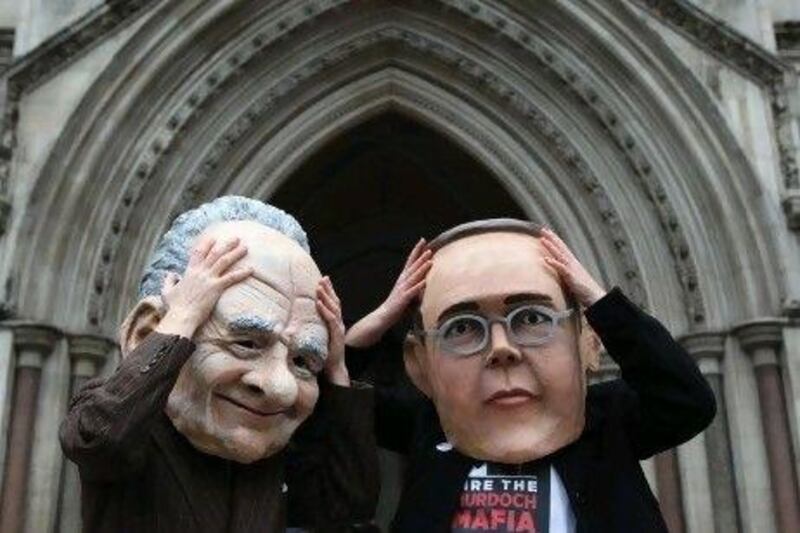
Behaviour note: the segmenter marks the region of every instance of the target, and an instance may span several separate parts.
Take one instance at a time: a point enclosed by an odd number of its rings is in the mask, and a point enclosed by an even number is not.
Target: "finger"
[[[414,272],[408,277],[406,281],[408,285],[413,285],[417,284],[420,280],[425,279],[432,266],[432,261],[427,261],[429,262],[424,263]]]
[[[406,295],[409,299],[409,300],[419,295],[423,290],[427,281],[423,279],[423,280],[417,283],[410,288],[406,291]]]
[[[546,240],[551,243],[563,253],[571,253],[570,249],[562,239],[554,232],[548,228],[543,231],[545,231]]]
[[[569,258],[560,247],[558,247],[553,241],[543,239],[541,242],[546,251],[554,258],[559,260],[565,263]]]
[[[246,246],[239,244],[229,251],[220,256],[211,267],[212,272],[218,275],[225,273],[231,266],[247,255],[247,250]]]
[[[432,250],[424,250],[419,256],[411,265],[407,270],[411,272],[419,268],[423,264],[427,261],[430,261],[432,254]]]
[[[204,262],[208,267],[212,267],[222,255],[228,252],[234,248],[239,244],[239,238],[234,238],[225,242],[217,242],[212,248],[206,256]]]
[[[252,275],[253,271],[252,267],[246,267],[244,268],[236,269],[227,273],[219,278],[219,282],[223,287],[227,288],[246,279]]]
[[[336,289],[333,288],[333,282],[332,282],[330,277],[328,276],[324,276],[327,278],[328,282],[328,287],[331,297],[336,304],[337,307],[341,307],[342,303],[342,302],[339,298],[339,294],[336,294]]]
[[[214,245],[216,241],[212,238],[205,238],[196,244],[191,251],[188,265],[193,266],[199,263],[203,260]]]
[[[335,327],[339,321],[339,316],[335,314],[332,310],[328,309],[322,302],[318,300],[317,303],[317,308],[319,312],[327,323],[329,328]]]
[[[341,302],[334,288],[331,280],[329,276],[325,276],[325,281],[326,291],[332,300],[339,306]]]
[[[325,278],[322,278],[319,283],[317,289],[317,301],[320,302],[327,307],[332,309],[336,307],[334,299],[331,295],[330,290]]]
[[[334,324],[340,323],[342,319],[340,314],[337,310],[333,309],[326,305],[321,301],[317,301],[318,308],[327,318],[327,320]]]
[[[404,269],[408,268],[408,266],[414,262],[421,252],[425,245],[425,239],[421,238],[415,245],[411,252],[410,252],[404,265]]]
[[[571,278],[571,272],[566,264],[554,258],[550,257],[545,257],[544,259],[546,263],[555,269],[559,275],[563,278]]]
[[[328,292],[323,289],[318,295],[318,301],[321,301],[326,307],[335,312],[338,313],[340,312],[340,308],[338,302],[334,300]]]
[[[425,268],[429,268],[432,264],[432,253],[427,253],[427,252],[421,256],[418,260],[409,270],[409,275],[414,273],[421,269]]]

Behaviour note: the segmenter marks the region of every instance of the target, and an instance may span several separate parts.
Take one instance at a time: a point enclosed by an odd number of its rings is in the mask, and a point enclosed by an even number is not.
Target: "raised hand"
[[[353,325],[347,332],[346,341],[348,345],[355,347],[368,347],[378,342],[384,333],[394,324],[400,320],[409,304],[421,293],[425,286],[425,278],[432,265],[432,252],[427,246],[425,239],[420,239],[410,253],[399,276],[386,300],[377,308]]]
[[[390,293],[381,306],[388,320],[393,323],[401,317],[409,303],[422,291],[425,285],[425,278],[432,265],[432,251],[427,248],[427,243],[423,237],[414,247],[408,257],[403,268]]]
[[[176,334],[191,338],[198,327],[207,320],[223,291],[233,285],[242,281],[252,274],[252,268],[248,267],[232,269],[231,267],[247,254],[247,248],[236,238],[223,243],[209,238],[201,241],[191,251],[189,262],[183,276],[171,273],[165,277],[161,296],[167,310],[165,315],[155,329],[161,333]]]
[[[318,311],[327,324],[329,335],[328,357],[325,364],[325,375],[331,383],[342,386],[350,386],[349,374],[345,364],[345,327],[342,320],[340,300],[336,294],[329,277],[325,276],[320,281],[317,288],[317,300],[316,304]]]
[[[592,276],[579,261],[564,242],[550,228],[544,228],[541,233],[540,241],[546,253],[544,257],[545,262],[556,270],[565,287],[573,294],[581,306],[588,307],[604,296],[607,292]]]

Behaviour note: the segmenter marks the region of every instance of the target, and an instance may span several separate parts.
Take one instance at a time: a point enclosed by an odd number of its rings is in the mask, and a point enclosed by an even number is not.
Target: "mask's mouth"
[[[489,396],[484,402],[490,405],[501,406],[511,406],[522,405],[533,401],[537,398],[533,393],[525,389],[519,388],[514,388],[497,391]]]
[[[261,407],[257,407],[244,402],[219,393],[215,393],[216,398],[229,403],[239,408],[257,416],[263,417],[265,418],[285,413],[285,409],[273,411],[268,410]]]

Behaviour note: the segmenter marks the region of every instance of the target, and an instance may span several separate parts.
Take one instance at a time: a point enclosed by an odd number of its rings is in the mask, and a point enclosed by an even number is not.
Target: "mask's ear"
[[[582,324],[579,341],[579,350],[582,363],[584,370],[595,372],[599,370],[600,366],[600,355],[603,349],[602,343],[599,337],[584,318]]]
[[[425,347],[416,336],[410,333],[406,337],[403,344],[403,352],[405,368],[408,375],[411,380],[418,389],[429,398],[431,397],[431,389],[425,362],[426,352]]]
[[[131,312],[127,316],[120,328],[120,345],[122,357],[125,357],[131,352],[151,333],[152,333],[163,317],[166,311],[160,296],[148,296],[139,301]]]

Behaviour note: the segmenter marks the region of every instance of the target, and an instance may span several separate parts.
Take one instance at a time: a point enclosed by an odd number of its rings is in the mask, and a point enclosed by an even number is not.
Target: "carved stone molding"
[[[798,119],[792,112],[787,100],[787,91],[791,90],[791,83],[776,83],[769,90],[772,110],[774,118],[775,137],[778,150],[779,163],[784,180],[784,186],[788,192],[784,202],[784,207],[789,226],[793,229],[797,229],[794,211],[796,206],[792,205],[787,209],[786,201],[793,202],[792,196],[800,189],[800,171],[796,155],[799,148],[796,143],[800,142],[794,133],[793,123]]]
[[[754,41],[746,37],[718,18],[712,16],[688,0],[629,0],[638,5],[660,20],[678,31],[705,50],[730,66],[763,85],[770,86],[782,79],[789,67],[777,57]]]
[[[782,311],[782,315],[790,320],[794,323],[800,323],[800,299],[792,298],[785,298],[783,302],[781,307]]]
[[[5,70],[13,61],[13,48],[15,32],[13,28],[0,28],[0,77]]]
[[[797,148],[791,138],[791,123],[794,119],[786,102],[787,78],[792,69],[788,63],[731,27],[721,20],[712,16],[688,0],[629,0],[687,37],[701,48],[727,65],[735,69],[762,86],[770,96],[781,172],[787,189],[800,188],[800,173],[798,169]],[[779,48],[797,47],[800,31],[797,23],[776,24],[776,37]],[[793,213],[786,213],[791,228],[797,229]]]
[[[1,75],[11,63],[13,58],[14,29],[0,28],[0,84],[7,85],[7,80]],[[0,168],[0,238],[7,231],[8,223],[11,211],[11,203],[8,195],[7,186],[7,174],[10,168],[7,166]],[[0,161],[7,159],[10,161],[10,146],[4,139],[6,130],[4,126],[5,122],[0,114]],[[8,105],[8,96],[7,91],[2,91],[0,94],[5,94],[5,98],[0,104],[0,110],[5,110]],[[0,312],[0,319],[2,319],[2,312]]]
[[[0,301],[0,322],[12,320],[15,315],[15,311],[11,303],[6,301]]]
[[[8,75],[16,87],[23,92],[30,90],[46,79],[59,72],[73,61],[112,33],[119,30],[125,23],[130,23],[134,17],[162,0],[106,0],[45,41],[30,52],[16,60],[10,67]]]
[[[436,59],[472,79],[471,84],[483,87],[551,139],[556,150],[597,201],[599,211],[612,231],[615,248],[625,259],[626,277],[630,283],[640,283],[634,259],[626,256],[631,251],[609,200],[577,150],[567,139],[526,97],[490,70],[473,61],[461,51],[432,40],[401,27],[383,29],[350,42],[341,49],[332,50],[276,82],[250,109],[245,110],[229,130],[222,133],[203,161],[200,170],[189,185],[179,208],[183,209],[196,203],[205,183],[215,178],[221,160],[262,116],[313,75],[337,67],[340,62],[367,47],[382,41],[395,42]],[[690,256],[687,242],[666,194],[647,159],[636,144],[635,139],[586,80],[560,61],[555,52],[510,20],[486,7],[475,11],[459,2],[442,1],[445,7],[464,9],[465,15],[495,29],[502,28],[503,36],[512,40],[515,46],[532,55],[531,60],[562,83],[594,113],[618,144],[622,153],[654,204],[675,260],[678,279],[683,287],[691,323],[698,324],[705,320],[704,306],[697,284],[696,270]],[[206,84],[195,87],[183,104],[175,108],[164,125],[156,130],[157,136],[145,144],[152,146],[133,166],[136,179],[128,179],[129,190],[124,193],[102,250],[101,265],[95,276],[96,301],[101,306],[111,264],[128,225],[127,218],[143,186],[171,152],[171,146],[191,124],[194,115],[208,106],[207,100],[221,92],[232,79],[237,79],[269,43],[283,37],[279,32],[243,43],[218,61],[218,67],[207,76]],[[90,323],[97,324],[104,312],[95,304],[89,315]],[[284,32],[306,21],[288,17]],[[310,16],[320,16],[320,10]]]
[[[800,59],[800,21],[787,21],[775,24],[775,30],[776,46],[780,54],[786,54],[787,59],[794,58]]]
[[[469,78],[469,83],[485,87],[493,96],[518,114],[522,122],[531,124],[532,130],[547,138],[554,151],[590,193],[610,230],[615,251],[623,258],[622,263],[626,269],[626,283],[630,293],[640,304],[644,303],[644,291],[641,285],[641,278],[628,237],[623,230],[611,201],[600,184],[601,180],[591,171],[590,165],[583,160],[578,149],[545,114],[536,108],[535,104],[516,92],[509,84],[482,66],[463,55],[456,49],[434,42],[423,36],[401,28],[390,27],[372,32],[335,49],[305,65],[301,65],[282,80],[277,80],[271,89],[248,109],[241,111],[240,116],[227,131],[221,132],[215,144],[208,150],[200,171],[189,186],[189,194],[171,215],[170,219],[197,201],[193,191],[203,190],[209,181],[216,179],[215,172],[227,155],[247,133],[274,109],[285,104],[293,89],[301,90],[301,85],[318,73],[338,68],[343,61],[362,51],[385,42],[400,44],[429,58],[438,59],[443,68],[451,68],[459,75]],[[103,247],[105,265],[106,251],[110,251],[109,258],[114,256],[120,243],[124,241],[124,231],[118,232],[113,230],[107,234],[110,239]],[[481,145],[488,148],[496,144],[486,133],[466,125],[460,117],[451,118],[472,131],[472,135],[482,140]],[[103,287],[109,282],[101,270],[102,277],[96,277],[96,287]],[[157,158],[148,169],[152,174],[162,164],[163,158]],[[262,170],[266,180],[272,174],[273,168],[268,166]],[[127,220],[120,220],[115,227],[127,228]],[[431,102],[417,101],[419,108],[429,107]],[[498,160],[506,159],[500,152],[494,152]],[[518,175],[517,179],[522,183],[526,181],[526,176]],[[444,110],[431,109],[437,115],[443,115]],[[168,144],[162,143],[162,151],[168,152]],[[222,88],[225,78],[217,82]],[[129,192],[124,197],[132,197],[135,193]],[[184,116],[184,127],[190,118]],[[303,138],[295,143],[304,143]]]
[[[783,206],[784,212],[786,216],[789,228],[796,231],[800,229],[800,189],[791,189],[784,195]]]
[[[11,211],[11,204],[9,199],[7,198],[0,191],[0,236],[4,235],[8,228],[8,225],[10,221]]]
[[[0,51],[0,82],[5,81],[7,85],[7,91],[5,109],[0,121],[0,201],[7,193],[11,176],[11,162],[16,143],[17,124],[19,112],[19,102],[22,95],[59,72],[101,41],[133,20],[136,15],[162,0],[107,0],[93,9],[25,55],[7,64],[3,64],[4,53]],[[7,31],[0,34],[0,46],[9,43],[13,46],[13,33],[10,41]],[[3,215],[0,211],[0,223]],[[0,224],[0,236],[3,228]]]

